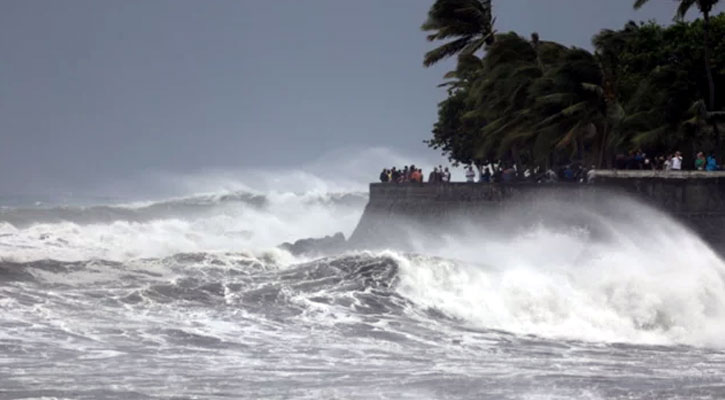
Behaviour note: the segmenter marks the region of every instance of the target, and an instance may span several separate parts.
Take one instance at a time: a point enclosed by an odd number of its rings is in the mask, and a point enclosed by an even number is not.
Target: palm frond
[[[656,143],[663,133],[667,132],[669,127],[664,125],[655,128],[648,131],[637,133],[632,139],[633,143],[638,146],[644,146]]]
[[[428,67],[443,59],[447,58],[456,54],[466,47],[471,38],[470,36],[466,36],[447,43],[432,50],[426,53],[424,59],[424,66]]]
[[[698,3],[698,0],[679,0],[679,6],[678,6],[675,19],[680,20],[684,19],[687,13],[691,8],[691,7],[697,3]]]
[[[650,0],[636,0],[634,4],[634,8],[637,9],[641,8],[644,4],[648,2]]]
[[[562,149],[569,145],[569,144],[573,143],[576,138],[580,133],[583,125],[581,122],[578,122],[566,133],[556,145],[556,149]]]
[[[600,85],[591,83],[583,82],[582,84],[581,82],[581,87],[585,90],[593,93],[598,95],[599,96],[603,96],[604,94],[604,90],[602,86]]]

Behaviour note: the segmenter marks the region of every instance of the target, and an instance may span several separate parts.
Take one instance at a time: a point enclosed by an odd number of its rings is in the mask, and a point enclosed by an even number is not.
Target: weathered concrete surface
[[[624,191],[645,202],[673,216],[696,232],[721,254],[725,254],[725,172],[721,171],[714,172],[692,171],[634,171],[599,171],[594,177],[593,182],[588,186]]]
[[[595,177],[610,178],[623,178],[644,179],[653,178],[677,180],[680,179],[720,179],[725,178],[725,171],[714,171],[710,172],[706,171],[688,171],[666,170],[597,170],[592,172]]]
[[[725,172],[675,171],[598,171],[593,177],[591,187],[623,190],[643,200],[648,204],[653,205],[686,222],[691,218],[707,216],[720,217],[725,217]]]
[[[587,203],[588,207],[596,206],[597,199],[611,198],[611,191],[624,194],[663,211],[679,220],[696,232],[720,252],[725,254],[725,172],[668,171],[595,171],[589,184],[561,183],[555,184],[516,183],[506,184],[478,184],[460,183],[438,184],[371,184],[369,202],[357,227],[350,239],[351,245],[362,247],[383,245],[405,236],[412,227],[423,232],[439,225],[443,229],[452,229],[461,219],[473,221],[489,221],[505,211],[530,213],[535,216],[550,212],[550,208],[537,208],[537,202]],[[552,217],[566,222],[566,214]]]

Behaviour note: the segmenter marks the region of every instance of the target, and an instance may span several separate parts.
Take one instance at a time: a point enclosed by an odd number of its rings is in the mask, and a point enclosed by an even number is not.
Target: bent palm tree
[[[720,0],[679,0],[679,5],[676,14],[676,19],[682,19],[693,6],[697,5],[699,11],[703,14],[704,26],[705,67],[708,83],[709,92],[708,105],[711,111],[715,108],[715,86],[711,67],[710,54],[710,14],[713,8]],[[635,10],[640,8],[650,0],[636,0],[634,6]]]
[[[481,48],[484,44],[491,43],[493,39],[493,24],[491,0],[436,0],[428,14],[428,18],[421,28],[425,31],[434,31],[426,37],[430,41],[454,39],[426,53],[423,64],[428,67],[448,57],[458,54],[472,54]]]

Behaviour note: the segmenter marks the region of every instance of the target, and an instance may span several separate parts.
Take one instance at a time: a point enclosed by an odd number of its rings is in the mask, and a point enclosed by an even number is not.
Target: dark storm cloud
[[[432,1],[422,0],[198,1],[194,0],[114,1],[80,0],[6,0],[0,3],[0,194],[28,192],[51,193],[108,186],[108,182],[154,172],[190,173],[203,168],[242,168],[246,166],[295,166],[342,147],[381,146],[417,154],[430,152],[421,142],[428,136],[442,92],[436,86],[448,65],[427,70],[421,67],[422,54],[430,47],[419,28]],[[524,34],[537,30],[543,38],[588,47],[591,36],[601,27],[619,27],[629,19],[669,21],[675,7],[669,2],[655,2],[636,13],[628,0],[508,0],[495,2],[498,31],[516,30]]]

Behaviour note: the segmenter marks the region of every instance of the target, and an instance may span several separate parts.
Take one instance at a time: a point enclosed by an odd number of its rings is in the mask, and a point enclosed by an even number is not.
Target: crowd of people
[[[385,183],[424,183],[424,175],[423,170],[418,168],[414,165],[410,166],[406,166],[402,169],[398,169],[397,167],[393,167],[390,169],[383,169],[379,177],[380,182]],[[442,183],[451,181],[451,174],[447,166],[444,170],[443,166],[438,166],[429,174],[427,183]]]
[[[587,178],[588,170],[584,169],[580,163],[575,163],[544,171],[537,167],[533,169],[526,168],[521,170],[513,164],[509,165],[499,161],[495,163],[486,163],[479,166],[469,165],[464,168],[466,183],[504,183],[520,181],[551,182],[559,181],[584,182]],[[446,183],[451,182],[451,173],[448,167],[437,166],[429,173],[427,181],[425,181],[423,171],[412,165],[400,169],[396,167],[382,170],[379,177],[381,183]]]
[[[689,169],[683,162],[683,157],[680,151],[676,151],[665,156],[663,155],[650,158],[647,154],[640,150],[631,152],[627,155],[621,154],[616,157],[615,164],[615,169],[650,170],[678,170]],[[701,151],[696,154],[692,165],[694,170],[705,171],[716,171],[721,169],[713,152],[706,156],[704,152]]]
[[[569,166],[563,167],[557,171],[551,170],[541,173],[538,167],[534,170],[526,169],[521,171],[514,165],[507,165],[500,161],[495,163],[489,162],[479,166],[469,165],[463,169],[467,183],[490,183],[509,182],[525,180],[534,180],[538,182],[546,182],[555,181],[560,178],[564,180],[577,180],[585,176],[586,172],[581,167]],[[451,172],[449,168],[439,165],[430,172],[426,181],[423,171],[412,164],[401,169],[396,167],[382,170],[379,176],[380,183],[446,183],[451,182]]]
[[[465,180],[469,183],[504,183],[520,181],[525,181],[542,183],[551,182],[588,182],[595,167],[587,168],[580,162],[575,162],[546,170],[539,167],[531,168],[524,167],[519,168],[515,163],[495,162],[486,162],[481,165],[468,165],[464,167]],[[640,170],[680,170],[687,169],[680,151],[676,151],[666,156],[648,157],[646,153],[640,150],[631,152],[627,155],[618,155],[613,166],[617,169]],[[448,167],[438,166],[429,173],[426,182],[423,170],[412,165],[399,169],[395,167],[381,170],[379,180],[383,183],[444,183],[451,182],[451,173]],[[702,171],[716,171],[720,169],[713,152],[706,156],[704,152],[698,152],[695,156],[692,169]]]
[[[588,180],[588,174],[589,170],[585,169],[581,163],[573,163],[545,170],[538,167],[532,168],[524,167],[519,169],[515,163],[508,164],[500,161],[495,163],[488,162],[478,167],[470,165],[466,167],[466,181],[470,183],[498,183],[525,182],[523,181],[542,183],[563,181],[564,182],[584,182]]]

